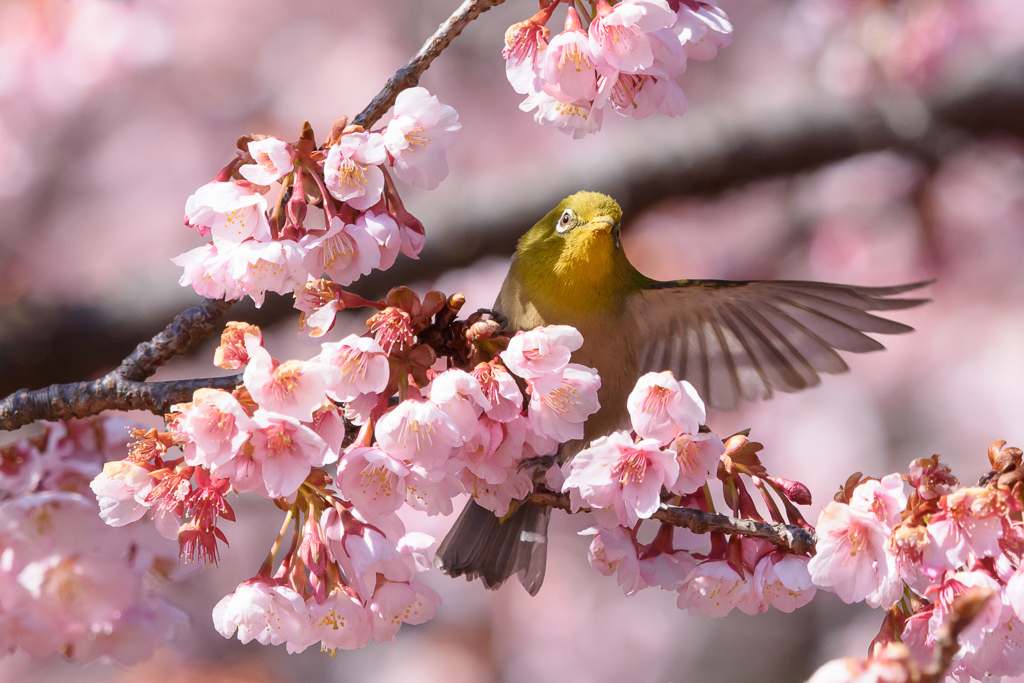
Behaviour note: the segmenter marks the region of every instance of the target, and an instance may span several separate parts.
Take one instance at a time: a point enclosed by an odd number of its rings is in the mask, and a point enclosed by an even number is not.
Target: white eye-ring
[[[561,216],[556,226],[557,232],[562,233],[567,231],[572,226],[574,219],[574,212],[570,209],[566,209]]]

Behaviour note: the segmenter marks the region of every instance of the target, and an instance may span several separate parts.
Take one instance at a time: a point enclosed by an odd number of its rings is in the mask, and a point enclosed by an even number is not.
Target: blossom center
[[[630,449],[623,452],[619,460],[613,467],[612,472],[619,477],[619,482],[623,484],[630,483],[639,483],[643,480],[648,464],[648,459],[646,455],[642,450],[636,449]]]
[[[293,394],[296,388],[301,372],[301,362],[296,360],[289,360],[279,365],[274,371],[268,389],[279,399],[283,399]]]

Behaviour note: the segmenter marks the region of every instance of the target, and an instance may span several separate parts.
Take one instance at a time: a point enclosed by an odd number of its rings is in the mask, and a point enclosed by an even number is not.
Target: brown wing
[[[673,282],[652,282],[638,297],[637,319],[647,337],[639,356],[641,372],[671,369],[677,377],[690,381],[710,408],[729,411],[741,400],[768,399],[774,391],[794,392],[819,384],[819,373],[839,373],[849,368],[836,350],[860,353],[884,349],[883,345],[864,333],[898,334],[912,331],[911,327],[867,312],[905,309],[925,303],[930,299],[890,297],[928,285],[930,281],[890,287],[864,287],[800,281],[763,281],[737,282],[706,280],[686,280]]]

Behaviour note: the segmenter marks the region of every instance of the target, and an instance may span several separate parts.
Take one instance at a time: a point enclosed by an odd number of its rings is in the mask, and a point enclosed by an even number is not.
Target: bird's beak
[[[588,227],[593,230],[603,232],[607,234],[610,234],[615,225],[615,221],[611,218],[607,216],[599,216],[588,222]]]

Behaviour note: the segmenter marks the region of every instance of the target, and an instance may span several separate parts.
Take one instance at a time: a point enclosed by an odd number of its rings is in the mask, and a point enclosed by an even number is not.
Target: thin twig
[[[667,506],[661,508],[652,515],[652,519],[687,528],[696,533],[718,532],[732,535],[736,534],[764,540],[798,554],[805,554],[814,552],[816,537],[813,531],[795,525],[772,524],[746,519],[735,518],[691,508]],[[572,512],[568,494],[545,491],[536,491],[527,498],[528,502]],[[578,511],[589,511],[589,508],[582,508]]]
[[[933,653],[933,660],[929,667],[923,672],[922,683],[938,683],[945,680],[947,674],[960,647],[959,637],[963,632],[979,615],[996,593],[992,590],[976,586],[968,589],[954,599],[946,621],[938,629],[934,634],[932,647]]]
[[[413,58],[395,73],[380,92],[362,112],[354,119],[353,123],[369,129],[393,105],[400,91],[417,86],[420,77],[433,61],[463,29],[467,24],[492,7],[502,4],[505,0],[465,0],[461,6],[452,14],[424,44]]]

